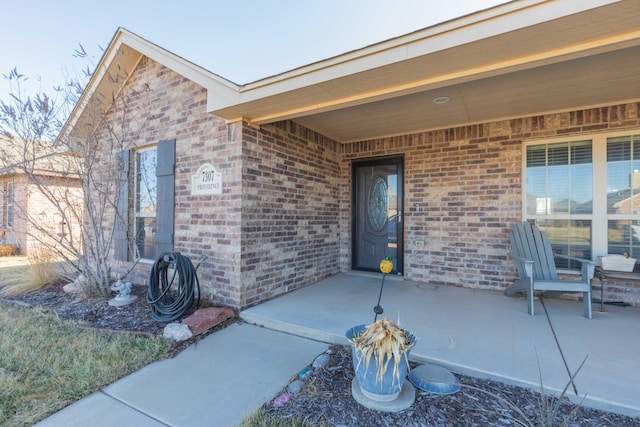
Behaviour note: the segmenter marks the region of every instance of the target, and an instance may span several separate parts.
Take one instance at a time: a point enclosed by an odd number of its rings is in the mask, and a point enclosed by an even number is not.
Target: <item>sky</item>
[[[74,52],[81,44],[96,65],[118,28],[122,27],[210,71],[238,84],[247,83],[402,35],[506,2],[506,0],[298,0],[184,0],[180,1],[150,0],[112,0],[93,2],[85,0],[22,0],[5,2],[0,8],[2,18],[0,29],[0,76],[7,75],[14,68],[29,78],[26,89],[31,92],[38,89],[51,94],[51,88],[62,83],[66,75],[77,73],[89,64],[74,57]],[[7,79],[1,78],[0,83],[0,99],[6,100],[10,90]]]

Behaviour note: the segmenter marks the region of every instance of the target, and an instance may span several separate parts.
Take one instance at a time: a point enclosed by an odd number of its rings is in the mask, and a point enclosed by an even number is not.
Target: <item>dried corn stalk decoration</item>
[[[407,351],[412,348],[415,342],[414,336],[406,332],[393,322],[384,318],[368,326],[366,330],[361,334],[351,339],[352,344],[355,346],[358,360],[358,368],[364,360],[366,370],[368,370],[372,355],[377,363],[376,382],[380,382],[387,371],[392,360],[393,360],[393,376],[392,385],[396,381],[400,382],[400,373],[398,367],[401,362],[402,358],[405,358],[408,367]]]

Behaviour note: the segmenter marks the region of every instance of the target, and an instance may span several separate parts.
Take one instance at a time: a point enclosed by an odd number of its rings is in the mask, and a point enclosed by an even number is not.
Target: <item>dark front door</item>
[[[402,217],[403,184],[402,159],[397,158],[355,163],[353,169],[354,184],[353,193],[354,197],[353,210],[353,268],[359,270],[366,270],[379,271],[379,263],[387,254],[393,258],[394,267],[393,274],[402,274],[403,270]]]

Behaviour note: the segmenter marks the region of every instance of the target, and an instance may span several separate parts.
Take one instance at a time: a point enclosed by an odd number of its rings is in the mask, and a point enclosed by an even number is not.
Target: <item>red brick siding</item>
[[[143,127],[139,133],[132,133],[127,142],[129,148],[148,146],[164,139],[176,139],[175,203],[174,249],[191,258],[194,265],[203,254],[209,258],[197,269],[204,296],[218,303],[236,306],[241,298],[239,262],[240,257],[241,169],[241,126],[236,124],[227,125],[224,120],[206,113],[206,90],[180,75],[145,57],[130,77],[124,90],[128,94],[132,94],[127,105],[132,126],[142,123]],[[223,176],[223,193],[219,195],[191,196],[191,177],[203,163],[212,163]],[[144,262],[137,266],[127,279],[137,283],[147,283],[151,262]],[[130,206],[133,207],[133,187],[130,192]],[[121,265],[118,272],[126,270]],[[114,270],[119,264],[114,262]]]
[[[38,249],[55,248],[59,250],[66,248],[73,248],[73,252],[82,252],[82,238],[80,226],[82,219],[82,188],[79,180],[75,179],[48,177],[40,177],[40,182],[47,187],[48,196],[41,191],[37,185],[29,183],[28,192],[29,232],[25,254],[38,257]],[[66,217],[63,225],[63,215],[59,212],[60,208],[64,209]],[[54,199],[55,203],[51,202],[50,198]]]
[[[522,219],[521,168],[522,142],[526,139],[622,130],[626,128],[637,132],[640,125],[640,104],[634,103],[573,112],[552,114],[456,128],[347,144],[342,147],[341,234],[343,242],[350,242],[351,161],[370,157],[400,155],[405,157],[405,218],[404,227],[405,249],[405,276],[413,280],[485,289],[501,289],[512,284],[516,270],[508,255],[509,250],[508,231],[511,224]],[[632,283],[612,287],[612,293],[625,293],[625,300],[640,305],[640,290]],[[342,244],[341,249],[341,267],[344,272],[350,268],[350,245]],[[425,247],[414,246],[415,240],[425,240]]]
[[[161,139],[176,139],[176,204],[175,249],[197,261],[201,254],[209,257],[198,271],[204,294],[219,303],[239,308],[248,307],[351,267],[351,162],[356,159],[397,155],[405,157],[404,233],[406,278],[472,288],[501,289],[511,284],[517,273],[509,256],[508,227],[522,218],[521,169],[522,141],[528,139],[636,128],[640,127],[639,104],[630,104],[496,122],[342,145],[289,121],[255,128],[243,123],[228,124],[206,112],[206,90],[147,58],[143,60],[128,81],[126,90],[135,90],[133,117],[145,126],[140,137],[132,141],[135,146],[149,145]],[[209,196],[190,196],[190,178],[202,163],[213,163],[223,175],[223,194]],[[637,287],[623,285],[613,292],[624,292],[626,300],[640,301]],[[146,284],[149,265],[139,265],[130,280]],[[425,247],[414,246],[415,240],[425,240]]]
[[[2,179],[2,225],[1,229],[5,231],[4,236],[0,237],[0,244],[17,244],[22,255],[31,256],[37,256],[37,249],[43,247],[43,242],[46,246],[59,247],[58,240],[63,238],[68,239],[72,235],[75,247],[81,249],[81,237],[79,221],[73,221],[75,215],[68,209],[70,223],[64,226],[65,237],[56,234],[62,232],[61,217],[58,210],[30,179],[25,175],[19,174]],[[60,178],[40,176],[40,181],[47,186],[50,193],[62,195],[59,199],[61,206],[65,205],[64,197],[75,198],[79,201],[82,194],[79,181]],[[13,194],[14,198],[12,227],[7,227],[6,194],[8,181],[13,181]],[[73,209],[82,219],[81,210]]]
[[[215,302],[237,307],[252,305],[338,272],[338,255],[339,223],[337,214],[339,178],[336,143],[290,122],[254,129],[242,123],[226,124],[224,120],[205,113],[206,90],[152,61],[144,59],[129,79],[126,90],[137,94],[128,105],[132,119],[145,124],[140,137],[130,141],[132,147],[146,146],[162,139],[176,139],[176,179],[175,250],[189,256],[195,264],[201,255],[209,257],[197,271],[204,294]],[[212,163],[222,173],[223,195],[191,196],[191,177],[203,163]],[[147,283],[151,263],[144,263],[136,267],[127,279],[139,283]]]
[[[338,258],[339,224],[338,214],[339,204],[339,164],[337,156],[337,143],[291,122],[285,122],[270,126],[264,126],[259,130],[245,128],[243,138],[244,143],[242,237],[242,261],[243,293],[242,306],[250,306],[339,272]]]

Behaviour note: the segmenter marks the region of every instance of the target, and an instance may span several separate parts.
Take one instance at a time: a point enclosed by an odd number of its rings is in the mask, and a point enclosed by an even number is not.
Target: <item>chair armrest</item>
[[[521,278],[527,277],[529,278],[533,277],[533,260],[519,256],[515,254],[512,251],[511,255],[514,260],[518,263],[521,263],[522,267],[523,269],[524,267],[524,272],[521,271]]]
[[[511,257],[515,259],[517,261],[519,261],[527,263],[533,263],[533,259],[532,261],[531,259],[522,257],[513,253],[511,253]]]
[[[587,280],[591,280],[594,276],[595,268],[596,263],[594,261],[566,255],[558,254],[554,253],[554,257],[570,260],[576,261],[581,263],[581,269],[583,277]]]

